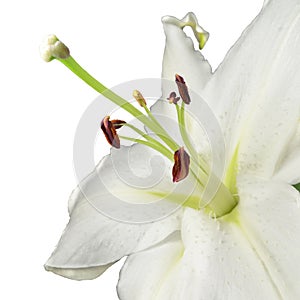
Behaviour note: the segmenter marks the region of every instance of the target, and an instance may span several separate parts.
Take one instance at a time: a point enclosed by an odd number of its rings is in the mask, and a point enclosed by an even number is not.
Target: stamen
[[[179,92],[180,95],[184,103],[189,104],[190,104],[191,100],[189,94],[187,86],[182,76],[181,76],[177,74],[175,76],[175,81],[177,85]]]
[[[133,91],[133,96],[139,104],[142,108],[143,107],[147,106],[146,100],[145,99],[141,93],[140,91],[136,90]]]
[[[168,99],[170,104],[177,104],[177,103],[180,99],[180,97],[175,97],[177,96],[175,92],[171,92]]]
[[[120,148],[120,140],[118,135],[116,131],[116,129],[121,127],[127,122],[119,120],[114,120],[110,121],[110,117],[109,116],[105,116],[107,117],[104,117],[101,123],[101,128],[109,144],[114,147],[118,149]],[[116,125],[115,127],[113,123],[117,124]]]
[[[185,152],[184,147],[180,147],[174,154],[174,165],[172,171],[173,178],[173,182],[178,182],[182,180],[187,177],[189,172],[190,158],[186,151]]]

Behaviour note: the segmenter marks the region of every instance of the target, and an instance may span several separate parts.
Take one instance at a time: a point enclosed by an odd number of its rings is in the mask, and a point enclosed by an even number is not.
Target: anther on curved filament
[[[119,149],[120,147],[120,140],[116,130],[120,128],[127,122],[119,120],[114,120],[110,121],[110,117],[109,116],[105,116],[101,122],[101,128],[109,144],[114,147]]]
[[[190,158],[186,151],[185,152],[184,147],[180,147],[174,154],[174,165],[172,171],[173,178],[173,182],[178,182],[186,178],[187,177],[189,172]]]

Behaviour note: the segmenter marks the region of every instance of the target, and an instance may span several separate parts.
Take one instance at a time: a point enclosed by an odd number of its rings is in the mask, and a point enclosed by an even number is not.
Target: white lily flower
[[[217,199],[210,207],[219,217],[213,219],[206,209],[198,209],[188,202],[168,217],[155,222],[143,224],[134,224],[119,222],[101,214],[92,206],[86,197],[95,197],[108,202],[114,197],[140,199],[154,201],[171,190],[174,184],[180,187],[174,192],[180,199],[195,181],[191,173],[187,175],[188,167],[192,171],[194,154],[202,147],[191,149],[187,143],[177,151],[181,165],[175,177],[179,183],[172,183],[171,172],[149,193],[123,183],[116,174],[110,155],[104,158],[93,173],[87,177],[81,185],[85,195],[79,187],[72,193],[69,204],[70,220],[54,252],[45,265],[46,269],[60,275],[78,280],[95,278],[124,256],[128,256],[120,274],[118,289],[119,298],[123,300],[158,300],[241,299],[300,299],[300,226],[299,191],[293,186],[300,181],[300,0],[268,0],[261,12],[231,49],[215,73],[199,51],[195,51],[191,40],[182,30],[185,25],[191,25],[202,47],[208,35],[197,23],[193,14],[188,14],[182,21],[170,16],[163,18],[166,40],[162,77],[173,80],[176,73],[181,75],[180,83],[186,82],[189,88],[205,99],[218,119],[224,135],[226,148],[226,174],[223,187],[218,192]],[[143,145],[134,145],[130,150],[135,158],[134,174],[144,174],[145,157],[152,155],[153,150]],[[160,99],[150,110],[174,118],[174,105]],[[109,141],[113,144],[117,133],[112,121],[107,116],[103,126]],[[112,149],[121,171],[128,154],[128,148]],[[163,89],[163,98],[177,105],[176,95],[171,95],[167,85]],[[189,133],[197,142],[198,126],[190,123]],[[190,108],[197,118],[200,109],[192,99]],[[179,85],[180,97],[184,100],[184,87]],[[185,148],[191,156],[191,166],[187,160]],[[115,194],[109,193],[107,185],[113,187]],[[72,57],[63,61],[74,65]],[[98,176],[105,179],[101,186]],[[158,172],[159,166],[154,166],[153,172]],[[166,159],[165,163],[171,168],[172,164]],[[146,101],[140,101],[146,109]],[[95,89],[101,92],[100,84]]]

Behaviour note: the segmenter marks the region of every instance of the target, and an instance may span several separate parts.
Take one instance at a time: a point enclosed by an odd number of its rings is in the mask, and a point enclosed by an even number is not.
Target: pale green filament
[[[179,126],[180,132],[183,140],[186,146],[192,157],[198,165],[206,175],[209,175],[209,169],[207,164],[198,154],[194,148],[191,142],[188,134],[186,129],[185,116],[185,104],[183,101],[181,106],[180,108],[178,104],[175,104],[176,108]]]
[[[173,162],[174,158],[174,154],[166,147],[155,139],[150,136],[131,124],[127,123],[126,123],[122,125],[128,127],[139,134],[139,135],[147,140],[147,141],[142,140],[137,138],[133,138],[121,135],[118,135],[120,139],[128,140],[131,141],[145,145],[146,145],[154,149],[162,154],[171,161]],[[204,185],[202,181],[201,183],[201,177],[203,182],[207,178],[203,178],[203,173],[200,177],[200,174],[196,174],[196,171],[193,171],[193,169],[198,166],[192,165],[190,168],[192,174],[203,189]]]
[[[199,166],[206,175],[208,175],[208,172],[200,165],[199,164],[198,159],[198,155],[191,143],[188,135],[186,129],[185,121],[185,117],[184,102],[182,102],[182,104],[181,109],[178,104],[175,104],[176,108],[178,121],[180,133],[183,141],[186,147],[195,163]]]
[[[137,138],[133,138],[120,135],[119,136],[120,140],[121,139],[130,141],[148,146],[153,149],[159,152],[169,159],[169,160],[173,161],[173,153],[165,147],[159,143],[153,143],[149,141],[142,140]]]
[[[133,125],[129,123],[124,123],[126,124],[122,124],[122,126],[125,126],[131,129],[137,133],[141,136],[146,139],[150,142],[159,144],[160,146],[165,147],[155,139],[153,138],[149,135],[144,132]]]
[[[176,103],[175,103],[177,114],[179,127],[182,139],[191,155],[192,160],[198,167],[198,174],[194,172],[193,164],[190,168],[192,173],[195,178],[200,178],[200,182],[198,179],[203,191],[205,187],[209,180],[210,176],[216,176],[211,172],[209,171],[207,163],[203,161],[194,148],[190,140],[186,129],[185,118],[185,104],[183,101],[181,107]],[[211,211],[218,217],[222,216],[230,212],[237,205],[237,201],[232,195],[227,188],[219,179],[219,185],[214,197],[205,207],[207,212]],[[198,202],[201,204],[201,201]]]
[[[142,140],[137,138],[132,138],[120,135],[119,134],[119,138],[136,142],[141,144],[146,145],[156,150],[165,156],[172,161],[173,161],[173,152],[172,152],[166,147],[158,141],[142,131],[133,125],[128,123],[126,123],[121,126],[126,126],[128,127],[137,133],[142,137],[146,139],[147,141]]]

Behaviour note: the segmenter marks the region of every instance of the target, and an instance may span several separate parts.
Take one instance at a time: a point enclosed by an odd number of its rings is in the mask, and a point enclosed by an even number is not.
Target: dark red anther
[[[180,147],[174,154],[174,165],[172,171],[173,178],[173,182],[178,182],[184,179],[188,176],[189,172],[190,158],[186,151],[185,152],[184,147]]]
[[[172,104],[177,104],[177,103],[180,99],[180,97],[175,97],[177,96],[175,92],[171,92],[169,96],[169,98],[166,98],[170,101],[168,102]]]
[[[114,119],[115,120],[111,120],[111,122],[113,126],[116,130],[121,128],[125,123],[126,125],[126,122],[122,120]]]
[[[120,148],[120,140],[116,131],[116,129],[117,129],[123,126],[126,122],[124,121],[118,120],[114,120],[110,121],[110,117],[108,116],[106,116],[101,122],[101,128],[107,140],[110,145],[116,148]]]
[[[180,75],[176,74],[175,77],[175,81],[177,85],[179,92],[180,95],[182,99],[185,104],[190,104],[191,100],[189,94],[187,86],[184,80]]]

